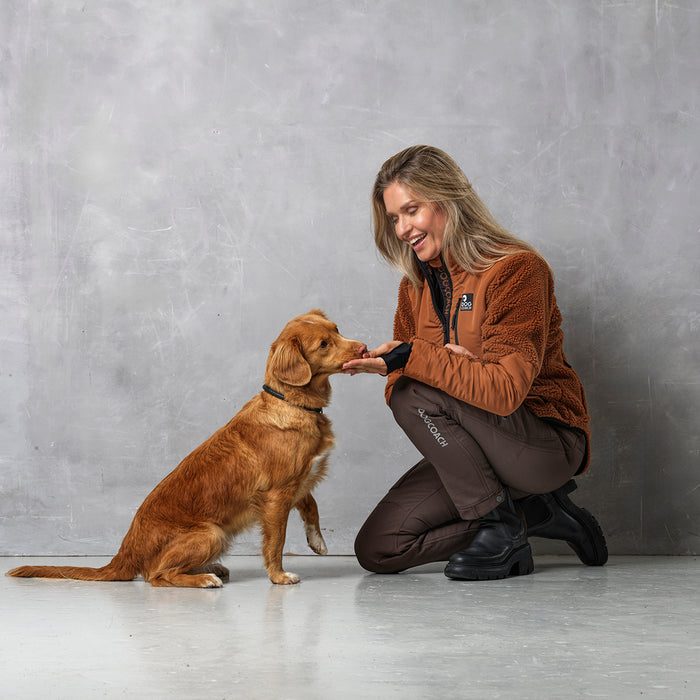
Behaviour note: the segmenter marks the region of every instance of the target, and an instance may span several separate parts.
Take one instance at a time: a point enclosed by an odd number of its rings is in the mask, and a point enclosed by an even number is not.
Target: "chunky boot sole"
[[[526,575],[532,573],[534,569],[534,563],[532,557],[531,548],[528,543],[512,551],[504,562],[484,565],[479,565],[449,562],[444,571],[445,576],[452,579],[477,581],[478,580],[492,580],[501,579],[513,576]]]
[[[567,516],[575,521],[582,529],[588,542],[589,547],[585,548],[582,543],[563,533],[552,532],[548,522],[528,528],[528,536],[565,540],[583,564],[590,566],[602,566],[608,561],[608,551],[603,531],[596,519],[589,511],[575,504],[569,499],[568,494],[574,491],[577,487],[576,482],[572,479],[563,486],[550,494],[547,494]]]

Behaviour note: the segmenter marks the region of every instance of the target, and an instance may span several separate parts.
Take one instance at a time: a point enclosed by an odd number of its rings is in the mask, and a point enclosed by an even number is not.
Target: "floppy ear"
[[[311,381],[312,375],[311,367],[305,359],[301,351],[300,343],[295,336],[289,340],[280,343],[274,351],[270,361],[270,372],[281,382],[295,386],[303,386],[307,384]]]

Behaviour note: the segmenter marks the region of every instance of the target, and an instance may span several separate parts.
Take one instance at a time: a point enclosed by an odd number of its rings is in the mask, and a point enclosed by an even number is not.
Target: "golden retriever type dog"
[[[361,356],[367,346],[339,335],[337,326],[318,309],[290,320],[270,349],[262,392],[250,400],[230,421],[199,446],[157,485],[139,508],[115,558],[102,568],[62,566],[23,566],[8,572],[8,576],[110,581],[132,580],[138,573],[154,586],[220,588],[230,572],[217,561],[235,535],[260,522],[263,538],[262,555],[269,578],[275,584],[297,584],[299,577],[282,569],[283,549],[289,512],[295,507],[301,515],[310,548],[319,555],[328,553],[320,530],[317,503],[310,492],[326,475],[328,455],[334,443],[330,422],[321,409],[328,404],[331,392],[329,376],[340,372],[344,362]]]

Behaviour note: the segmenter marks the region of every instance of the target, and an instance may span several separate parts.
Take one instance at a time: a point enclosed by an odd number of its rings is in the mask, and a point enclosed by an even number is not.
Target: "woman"
[[[573,504],[567,495],[576,487],[572,477],[586,470],[589,460],[589,419],[583,387],[562,352],[561,316],[554,295],[551,269],[533,247],[506,232],[488,211],[457,164],[445,153],[429,146],[415,146],[398,153],[383,165],[375,181],[372,198],[376,246],[384,258],[403,273],[394,324],[394,339],[344,365],[344,372],[388,375],[385,396],[397,422],[424,457],[395,484],[373,511],[358,534],[354,548],[361,566],[376,573],[391,573],[429,562],[447,560],[446,577],[468,580],[493,579],[532,573],[533,564],[528,535],[568,541],[583,563],[602,566],[608,558],[604,536],[593,515]]]

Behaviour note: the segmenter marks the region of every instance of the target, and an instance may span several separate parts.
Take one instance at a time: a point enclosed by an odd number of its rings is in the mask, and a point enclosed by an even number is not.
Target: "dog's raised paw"
[[[309,546],[312,551],[319,555],[326,555],[328,551],[326,544],[323,538],[320,533],[310,532],[307,535],[307,541]]]

